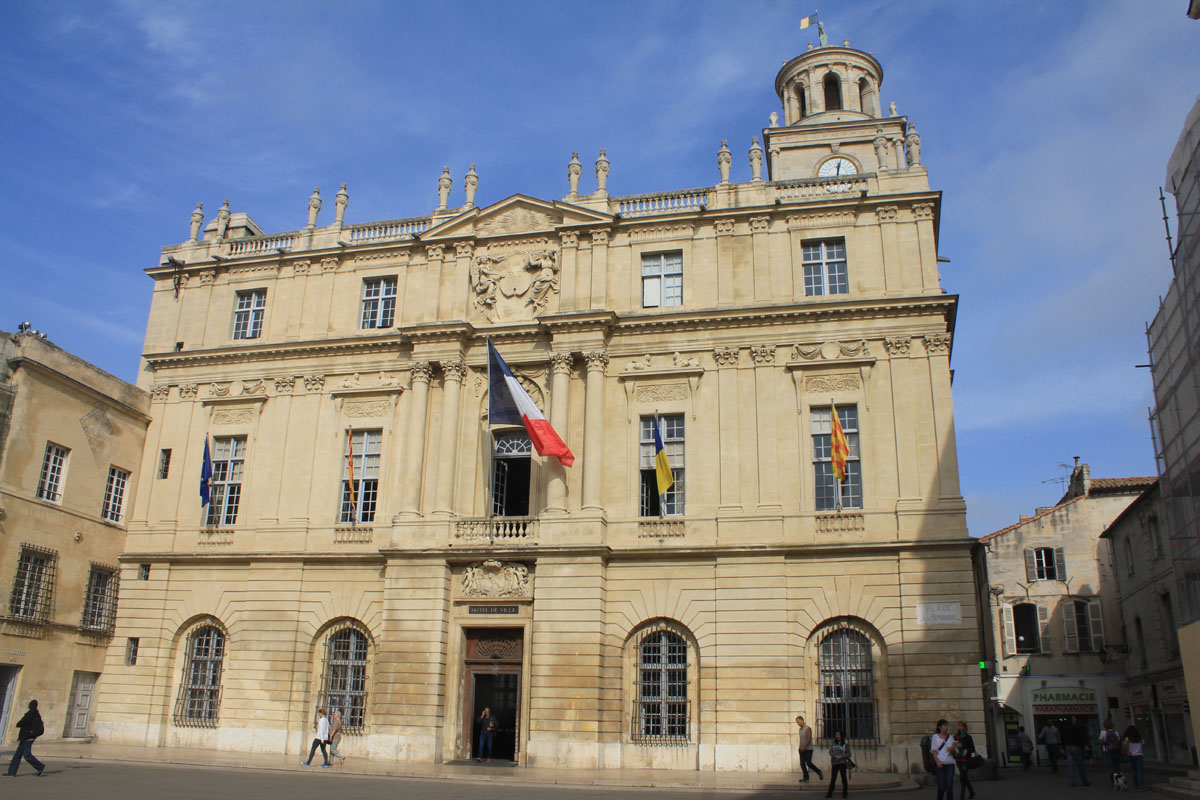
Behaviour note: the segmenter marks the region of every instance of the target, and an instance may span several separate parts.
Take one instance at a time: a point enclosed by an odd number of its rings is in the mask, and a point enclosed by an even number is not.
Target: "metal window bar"
[[[387,328],[393,326],[396,297],[397,277],[380,278],[364,280],[361,321],[361,329]]]
[[[90,566],[88,583],[85,593],[81,625],[86,630],[103,632],[111,634],[115,628],[115,621],[119,592],[119,577],[116,567],[97,564],[93,562]]]
[[[114,467],[110,467],[100,518],[113,522],[120,522],[123,517],[123,508],[128,479],[131,473]]]
[[[140,637],[128,637],[125,657],[125,666],[136,666],[140,640]]]
[[[832,460],[832,415],[829,407],[811,409],[811,430],[813,453],[815,507],[817,511],[831,511],[837,508],[838,485],[834,475]],[[846,479],[840,484],[842,509],[863,509],[863,499],[857,409],[856,405],[837,406],[839,417],[849,450],[846,466]]]
[[[317,708],[324,707],[331,717],[335,710],[341,713],[344,732],[348,734],[362,733],[365,729],[365,716],[368,694],[366,689],[369,643],[367,636],[355,626],[347,625],[327,635],[322,667],[321,690],[317,699]]]
[[[222,692],[221,681],[225,643],[225,635],[213,625],[205,625],[193,631],[187,639],[181,684],[174,712],[174,721],[177,726],[200,727],[217,727],[219,720],[219,710]]]
[[[661,745],[687,745],[690,739],[690,715],[688,647],[685,638],[665,627],[656,626],[643,633],[637,644],[637,671],[633,714],[632,739],[635,743]]]
[[[36,496],[41,499],[56,503],[61,500],[61,485],[67,457],[70,450],[48,443],[46,447],[42,468],[40,475]]]
[[[165,448],[160,451],[160,457],[157,474],[158,479],[165,479],[169,477],[169,473],[171,457],[171,448]]]
[[[212,527],[232,526],[236,524],[240,498],[246,443],[246,437],[215,438],[212,462],[212,477],[210,481],[210,501],[205,525]]]
[[[818,734],[822,739],[831,740],[835,732],[840,730],[847,741],[873,743],[878,742],[877,719],[877,706],[874,690],[873,655],[870,637],[847,621],[842,621],[832,630],[823,635],[818,646]]]
[[[23,543],[21,549],[10,598],[10,617],[24,621],[39,623],[49,623],[53,613],[53,593],[56,580],[57,552]]]

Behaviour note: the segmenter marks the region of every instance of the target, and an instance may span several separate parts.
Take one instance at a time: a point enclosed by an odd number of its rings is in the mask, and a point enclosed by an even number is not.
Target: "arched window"
[[[359,732],[364,728],[367,693],[366,688],[368,656],[368,640],[366,635],[355,627],[348,625],[330,633],[326,638],[320,691],[316,706],[326,708],[330,717],[336,711],[341,712],[343,727],[349,733]]]
[[[826,111],[840,110],[843,109],[841,91],[841,82],[839,77],[836,73],[830,72],[824,77],[823,84],[825,107]]]
[[[878,116],[878,111],[875,101],[875,93],[869,81],[865,77],[860,79],[858,83],[860,108],[862,112],[874,116]]]
[[[819,697],[818,703],[819,735],[823,738],[831,738],[839,729],[847,740],[875,740],[877,735],[872,643],[867,635],[846,623],[821,637],[818,649]]]
[[[174,718],[177,725],[215,727],[218,723],[218,715],[221,697],[221,679],[225,646],[225,634],[214,625],[205,625],[195,629],[189,634],[184,650],[184,664],[181,684],[175,710]]]
[[[636,648],[637,670],[633,741],[654,744],[685,744],[689,741],[690,705],[688,693],[688,643],[682,635],[663,626],[656,626],[642,633]]]
[[[806,97],[806,86],[803,84],[796,84],[796,92],[798,103],[799,117],[804,118],[809,114]]]
[[[529,514],[533,446],[529,437],[523,430],[496,434],[493,460],[492,501],[492,511],[495,516],[525,516]]]

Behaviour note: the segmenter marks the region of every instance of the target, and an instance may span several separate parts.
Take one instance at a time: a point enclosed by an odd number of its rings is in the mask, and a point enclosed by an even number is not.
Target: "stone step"
[[[1169,784],[1177,788],[1196,792],[1200,794],[1200,778],[1192,777],[1175,776],[1168,779]]]
[[[1175,800],[1200,800],[1200,791],[1180,787],[1176,786],[1171,783],[1159,783],[1148,786],[1152,791]]]

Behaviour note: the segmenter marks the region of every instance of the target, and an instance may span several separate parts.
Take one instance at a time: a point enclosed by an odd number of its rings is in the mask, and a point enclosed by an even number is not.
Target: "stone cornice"
[[[236,362],[269,361],[335,355],[339,356],[399,350],[405,339],[398,331],[381,337],[362,337],[327,340],[310,340],[298,342],[285,342],[246,346],[231,346],[192,351],[152,353],[142,355],[151,371]]]

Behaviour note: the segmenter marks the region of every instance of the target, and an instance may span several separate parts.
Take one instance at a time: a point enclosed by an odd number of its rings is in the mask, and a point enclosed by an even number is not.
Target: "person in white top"
[[[305,766],[310,766],[313,757],[318,747],[320,747],[324,762],[320,766],[329,768],[330,764],[326,748],[326,744],[329,738],[330,725],[324,708],[318,708],[318,720],[316,726],[316,736],[312,743],[308,759],[301,764]]]
[[[937,723],[937,732],[930,739],[930,750],[936,762],[937,800],[953,800],[956,765],[955,757],[957,746],[955,738],[950,734],[948,721],[940,718]]]
[[[1144,781],[1144,762],[1143,737],[1135,726],[1131,724],[1125,730],[1123,734],[1123,741],[1130,761],[1131,771],[1133,775],[1134,788],[1139,791],[1146,791]]]

